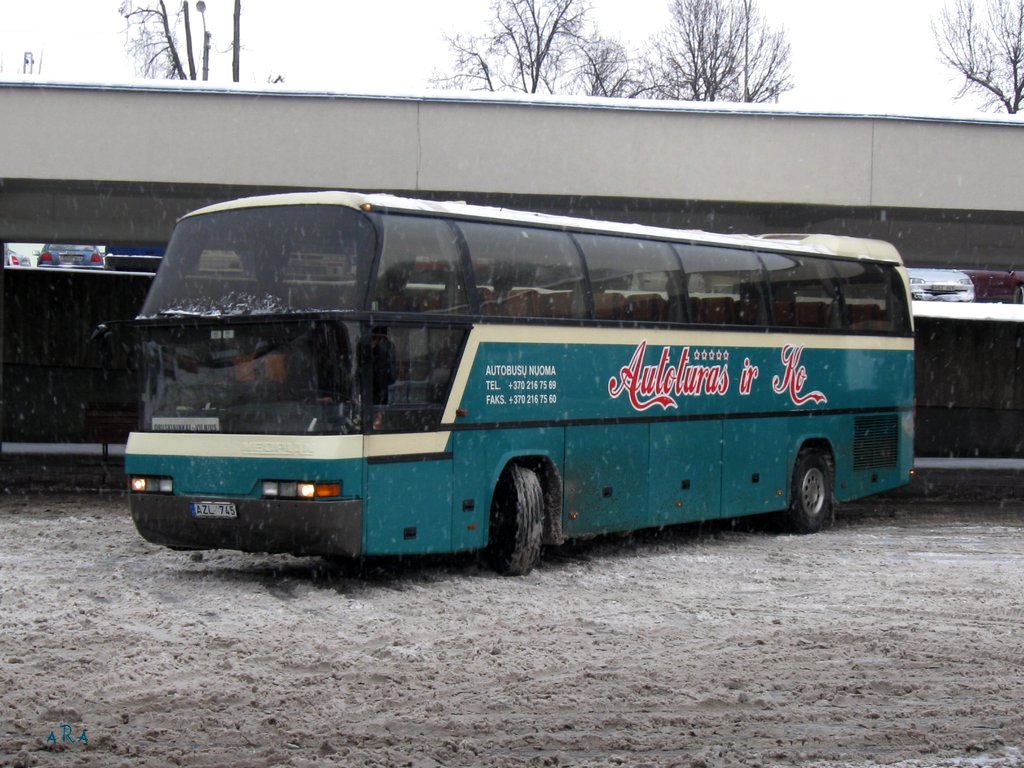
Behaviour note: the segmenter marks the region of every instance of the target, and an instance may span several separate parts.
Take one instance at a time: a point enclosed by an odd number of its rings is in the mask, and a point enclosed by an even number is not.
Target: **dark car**
[[[104,265],[104,257],[101,249],[95,245],[45,244],[37,260],[37,267],[66,267],[103,269]]]
[[[971,279],[975,288],[975,300],[981,302],[1024,303],[1024,273],[1018,273],[1013,270],[1006,271],[990,270],[963,270]]]

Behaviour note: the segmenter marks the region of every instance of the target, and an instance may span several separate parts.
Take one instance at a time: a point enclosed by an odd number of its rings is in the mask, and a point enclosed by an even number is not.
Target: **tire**
[[[800,534],[816,533],[832,520],[833,500],[833,478],[831,458],[826,454],[817,450],[810,449],[801,451],[797,458],[792,480],[790,504],[787,514],[788,527],[794,532]]]
[[[1018,304],[1024,304],[1024,285],[1018,285],[1014,293],[1013,299],[1013,303]]]
[[[528,574],[539,562],[543,535],[544,502],[543,489],[536,473],[518,465],[513,464],[506,467],[496,487],[490,515],[489,559],[494,570],[503,575],[520,576]]]

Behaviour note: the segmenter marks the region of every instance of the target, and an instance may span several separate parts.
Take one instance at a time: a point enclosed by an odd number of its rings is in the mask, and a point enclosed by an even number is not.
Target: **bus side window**
[[[762,266],[755,253],[733,249],[691,244],[677,244],[675,248],[679,254],[685,274],[686,291],[689,301],[689,317],[693,323],[720,325],[763,325],[767,321],[766,288]]]
[[[400,215],[382,216],[383,244],[373,296],[373,309],[379,311],[441,313],[465,313],[468,309],[466,285],[456,234],[449,223],[444,220]]]
[[[578,318],[585,316],[585,278],[580,256],[569,235],[559,231],[512,225],[503,225],[481,222],[459,222],[459,227],[467,243],[475,277],[481,314],[496,317]]]
[[[370,366],[375,430],[388,430],[418,431],[435,428],[439,424],[466,330],[460,328],[394,325],[389,327],[374,326],[364,364]]]
[[[769,283],[773,300],[773,321],[776,326],[815,328],[841,328],[844,324],[841,309],[838,279],[829,259],[766,252],[760,254],[769,275]]]
[[[681,271],[678,258],[671,246],[665,243],[635,238],[576,233],[574,237],[584,254],[590,279],[595,319],[651,323],[678,321],[680,314],[681,284]]]

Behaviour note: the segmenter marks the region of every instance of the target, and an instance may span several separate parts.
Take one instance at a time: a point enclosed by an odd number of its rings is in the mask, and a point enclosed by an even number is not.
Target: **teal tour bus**
[[[125,449],[132,518],[142,537],[169,547],[352,557],[481,551],[500,573],[526,574],[538,563],[543,547],[590,535],[775,512],[796,532],[811,534],[830,522],[834,504],[904,485],[911,473],[914,389],[913,339],[906,273],[896,249],[884,242],[824,235],[729,236],[347,192],[318,192],[248,198],[203,208],[179,220],[134,328],[138,345],[140,420]]]

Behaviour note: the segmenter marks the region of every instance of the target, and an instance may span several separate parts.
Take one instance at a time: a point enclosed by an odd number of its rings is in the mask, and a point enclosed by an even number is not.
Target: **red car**
[[[1024,304],[1024,273],[1019,273],[1013,270],[1006,271],[988,270],[961,270],[971,278],[975,288],[975,302],[996,302]]]

